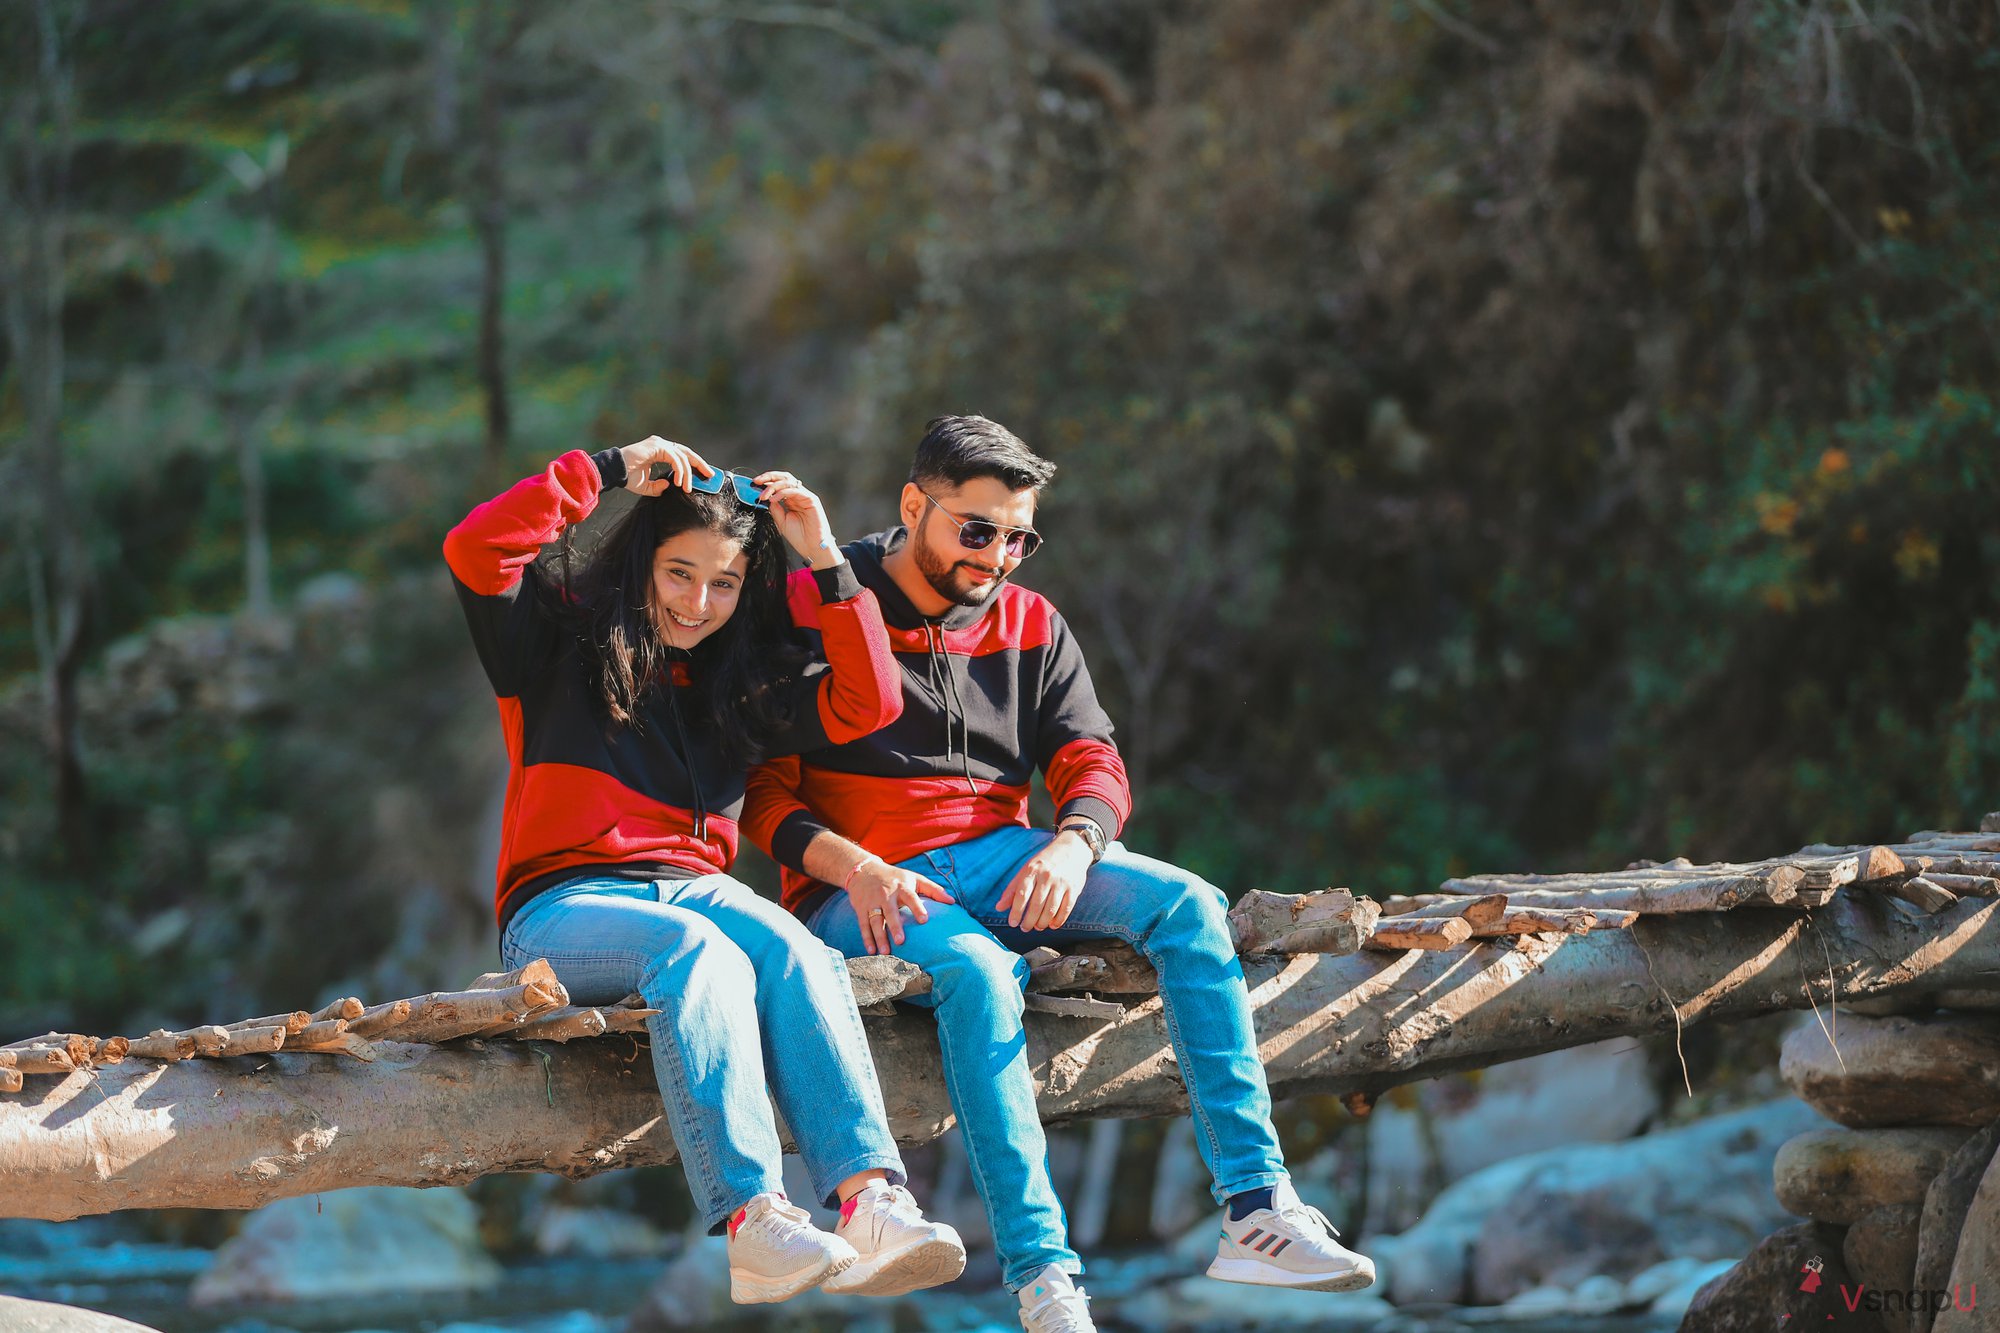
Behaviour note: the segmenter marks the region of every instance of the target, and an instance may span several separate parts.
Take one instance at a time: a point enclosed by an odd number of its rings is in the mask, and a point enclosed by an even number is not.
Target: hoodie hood
[[[885,621],[890,627],[906,630],[920,629],[928,624],[944,630],[960,630],[976,624],[999,603],[1001,590],[1011,581],[1011,574],[995,581],[992,593],[979,605],[952,604],[942,616],[927,616],[918,611],[883,566],[883,558],[903,547],[909,536],[907,527],[898,526],[857,539],[843,546],[842,550],[863,586],[875,593]]]

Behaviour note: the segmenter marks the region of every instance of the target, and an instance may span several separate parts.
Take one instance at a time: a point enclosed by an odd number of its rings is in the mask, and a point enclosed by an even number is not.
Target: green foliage
[[[559,451],[667,432],[726,462],[787,463],[818,484],[845,533],[888,522],[910,442],[932,414],[985,411],[1059,461],[1040,521],[1052,540],[1021,577],[1056,598],[1084,644],[1140,789],[1133,844],[1181,859],[1228,887],[1419,889],[1454,871],[1735,855],[1968,822],[2000,801],[2000,541],[1991,524],[2000,332],[2000,97],[1991,6],[1870,4],[1833,26],[1815,6],[1694,0],[1658,15],[1596,4],[1481,10],[1477,42],[1408,4],[1057,0],[1043,25],[988,3],[846,4],[853,31],[699,20],[651,3],[535,7],[513,53],[482,67],[468,5],[99,1],[80,47],[64,437],[96,578],[84,728],[98,862],[64,868],[50,847],[25,552],[0,548],[0,894],[7,975],[85,1016],[294,1002],[294,987],[358,976],[478,877],[497,739],[436,564],[440,536],[470,504]],[[516,424],[506,457],[486,457],[475,355],[481,261],[469,167],[481,77],[500,91],[509,249],[503,327]],[[287,648],[241,620],[254,456]],[[335,574],[359,580],[364,613],[327,641],[295,599]],[[283,704],[244,710],[195,688],[204,651],[216,676],[250,669]],[[18,433],[22,397],[12,361],[0,373],[0,432]],[[167,713],[133,682],[180,669]]]

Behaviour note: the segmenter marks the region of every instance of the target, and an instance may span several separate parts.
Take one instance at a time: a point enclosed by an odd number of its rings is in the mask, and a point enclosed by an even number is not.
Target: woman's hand
[[[911,871],[897,867],[872,856],[848,874],[845,886],[870,955],[886,955],[905,942],[902,913],[906,907],[917,924],[928,920],[924,899],[952,903],[952,896],[939,885]]]
[[[687,490],[694,475],[708,477],[715,469],[691,448],[654,435],[620,449],[625,465],[625,489],[644,497],[656,497],[672,485]],[[665,464],[671,468],[671,475],[654,479],[652,473],[655,464]]]
[[[845,560],[833,536],[821,500],[785,471],[768,471],[752,479],[770,508],[781,535],[814,569],[832,568]]]

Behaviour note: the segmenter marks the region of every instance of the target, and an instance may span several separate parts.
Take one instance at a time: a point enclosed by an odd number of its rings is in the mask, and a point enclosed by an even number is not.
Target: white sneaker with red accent
[[[827,1293],[878,1296],[893,1296],[946,1283],[958,1277],[965,1267],[966,1253],[958,1233],[948,1225],[926,1219],[908,1189],[875,1180],[844,1205],[834,1235],[852,1245],[860,1260],[823,1284]]]
[[[788,1202],[783,1195],[770,1192],[756,1195],[733,1215],[729,1223],[727,1248],[732,1301],[741,1304],[781,1302],[817,1285],[855,1263],[859,1256],[846,1241],[812,1226],[810,1213]]]
[[[1307,1290],[1344,1291],[1366,1288],[1375,1279],[1374,1261],[1339,1244],[1336,1231],[1320,1211],[1302,1203],[1288,1180],[1275,1186],[1273,1207],[1255,1210],[1241,1220],[1230,1220],[1225,1212],[1217,1256],[1206,1271],[1208,1276],[1224,1281]]]

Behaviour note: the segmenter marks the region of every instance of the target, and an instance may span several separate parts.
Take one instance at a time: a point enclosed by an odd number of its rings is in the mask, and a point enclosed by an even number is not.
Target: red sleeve
[[[470,591],[481,596],[498,596],[514,588],[544,546],[558,538],[565,528],[587,516],[597,505],[602,483],[599,465],[585,452],[576,449],[561,456],[540,473],[520,481],[500,495],[478,506],[447,535],[443,548],[446,560],[456,578]]]
[[[847,563],[818,574],[823,599],[818,612],[821,646],[830,669],[820,680],[817,695],[818,716],[827,744],[839,745],[870,734],[898,719],[904,709],[901,670],[895,660],[877,600],[872,592],[860,587]]]
[[[1044,767],[1045,782],[1060,816],[1076,814],[1092,817],[1112,839],[1116,837],[1131,814],[1132,800],[1127,773],[1119,752],[1108,740],[1081,738],[1062,746]]]
[[[802,772],[802,761],[794,755],[760,762],[748,775],[744,802],[739,828],[752,844],[776,859],[773,844],[778,828],[787,818],[796,813],[810,814],[809,808],[800,800],[798,793]]]

